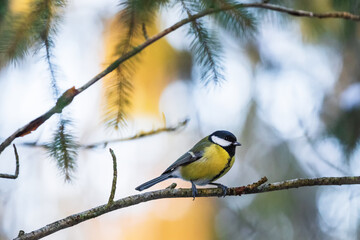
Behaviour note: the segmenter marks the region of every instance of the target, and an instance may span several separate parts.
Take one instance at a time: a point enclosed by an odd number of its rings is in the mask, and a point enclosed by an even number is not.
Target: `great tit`
[[[227,192],[227,187],[221,184],[213,182],[227,173],[233,165],[235,158],[234,156],[236,147],[241,145],[233,134],[227,131],[222,130],[220,131],[216,131],[210,135],[202,139],[187,152],[179,158],[163,172],[160,176],[142,184],[134,189],[141,191],[167,179],[172,178],[182,178],[183,180],[190,181],[192,185],[192,193],[193,199],[197,194],[197,190],[196,185],[204,185],[209,184],[217,186],[223,190],[223,196],[225,196]]]

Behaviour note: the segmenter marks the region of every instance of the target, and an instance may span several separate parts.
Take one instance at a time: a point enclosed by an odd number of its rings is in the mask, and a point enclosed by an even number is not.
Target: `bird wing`
[[[208,141],[206,137],[199,142],[191,149],[180,157],[171,165],[165,170],[163,174],[172,172],[173,171],[180,166],[186,165],[195,161],[196,161],[202,157],[205,148],[211,145],[211,142]]]

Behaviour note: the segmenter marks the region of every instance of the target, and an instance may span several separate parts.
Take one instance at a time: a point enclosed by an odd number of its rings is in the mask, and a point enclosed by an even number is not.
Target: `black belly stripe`
[[[219,174],[218,174],[209,181],[211,182],[215,180],[221,176],[229,167],[230,169],[230,165],[232,158],[231,156],[228,160],[227,164],[225,165],[224,169],[221,170]]]

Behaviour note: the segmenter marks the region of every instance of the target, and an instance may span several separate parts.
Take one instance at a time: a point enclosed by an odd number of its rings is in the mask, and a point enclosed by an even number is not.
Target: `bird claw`
[[[223,193],[222,196],[218,196],[221,197],[225,197],[227,195],[228,187],[227,187],[224,185],[217,183],[209,183],[209,184],[217,186],[218,188],[222,189]]]
[[[217,186],[223,190],[223,194],[222,197],[225,197],[227,193],[227,189],[229,189],[227,187],[223,185],[221,185]]]

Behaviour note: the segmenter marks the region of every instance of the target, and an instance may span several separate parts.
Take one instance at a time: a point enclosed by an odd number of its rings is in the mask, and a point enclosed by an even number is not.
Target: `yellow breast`
[[[187,165],[181,167],[180,171],[182,178],[186,180],[193,181],[199,185],[204,185],[221,177],[229,171],[232,166],[234,162],[235,157],[230,158],[228,152],[221,147],[217,145],[213,144],[205,149],[203,157],[196,161]]]

